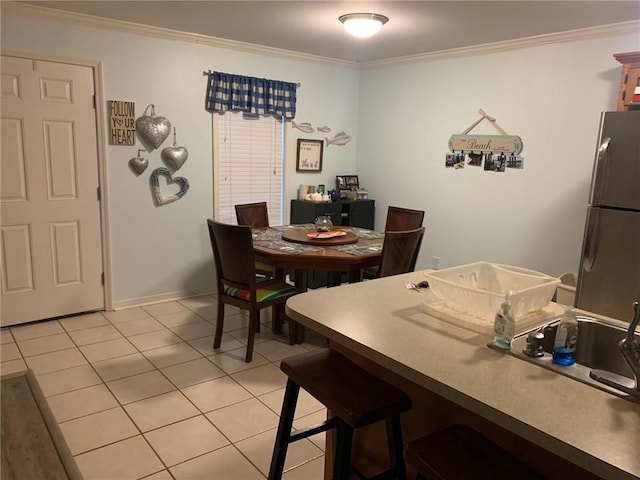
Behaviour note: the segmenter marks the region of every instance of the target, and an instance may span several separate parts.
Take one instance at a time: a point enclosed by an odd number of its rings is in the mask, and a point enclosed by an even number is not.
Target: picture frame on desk
[[[336,176],[336,188],[340,194],[340,198],[348,198],[348,191],[357,191],[359,188],[359,177],[356,175],[342,175],[340,176]]]
[[[303,139],[297,139],[297,151],[296,172],[322,172],[323,148],[323,140]]]

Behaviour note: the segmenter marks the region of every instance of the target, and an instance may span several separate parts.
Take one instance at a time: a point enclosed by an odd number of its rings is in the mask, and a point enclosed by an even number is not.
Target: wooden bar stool
[[[281,369],[288,378],[269,474],[269,480],[281,479],[289,443],[335,428],[333,480],[348,480],[350,470],[356,470],[350,465],[351,449],[354,429],[384,420],[387,428],[387,439],[391,468],[374,478],[406,479],[406,472],[403,457],[403,447],[400,418],[401,413],[411,408],[411,401],[403,392],[366,371],[334,350],[322,349],[316,351],[287,358],[281,362]],[[296,432],[291,431],[300,386],[330,410],[334,416],[325,422]]]
[[[405,451],[406,463],[417,471],[416,480],[541,480],[545,478],[482,435],[473,429],[463,425],[455,425],[418,439],[409,443]]]

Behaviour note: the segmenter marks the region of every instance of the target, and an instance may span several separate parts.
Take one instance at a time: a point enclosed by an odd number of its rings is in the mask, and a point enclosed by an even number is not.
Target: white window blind
[[[239,112],[226,112],[222,115],[213,114],[214,162],[214,215],[217,220],[224,223],[237,224],[234,205],[239,204],[267,201],[270,225],[281,225],[283,218],[283,122],[271,116],[246,116]]]

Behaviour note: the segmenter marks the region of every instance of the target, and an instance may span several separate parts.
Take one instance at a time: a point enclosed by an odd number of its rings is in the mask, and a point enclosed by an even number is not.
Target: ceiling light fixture
[[[344,26],[348,33],[357,38],[368,38],[379,32],[384,24],[388,22],[388,17],[379,14],[371,13],[351,13],[340,16],[339,20]]]

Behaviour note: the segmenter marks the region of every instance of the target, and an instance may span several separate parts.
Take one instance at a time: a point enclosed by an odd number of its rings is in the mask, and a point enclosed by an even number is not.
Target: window
[[[283,144],[284,128],[284,119],[277,119],[272,116],[247,115],[240,112],[226,112],[222,114],[213,114],[214,162],[214,216],[219,222],[236,224],[234,205],[239,204],[266,201],[268,206],[270,225],[281,225],[283,221],[283,176],[284,154]]]

